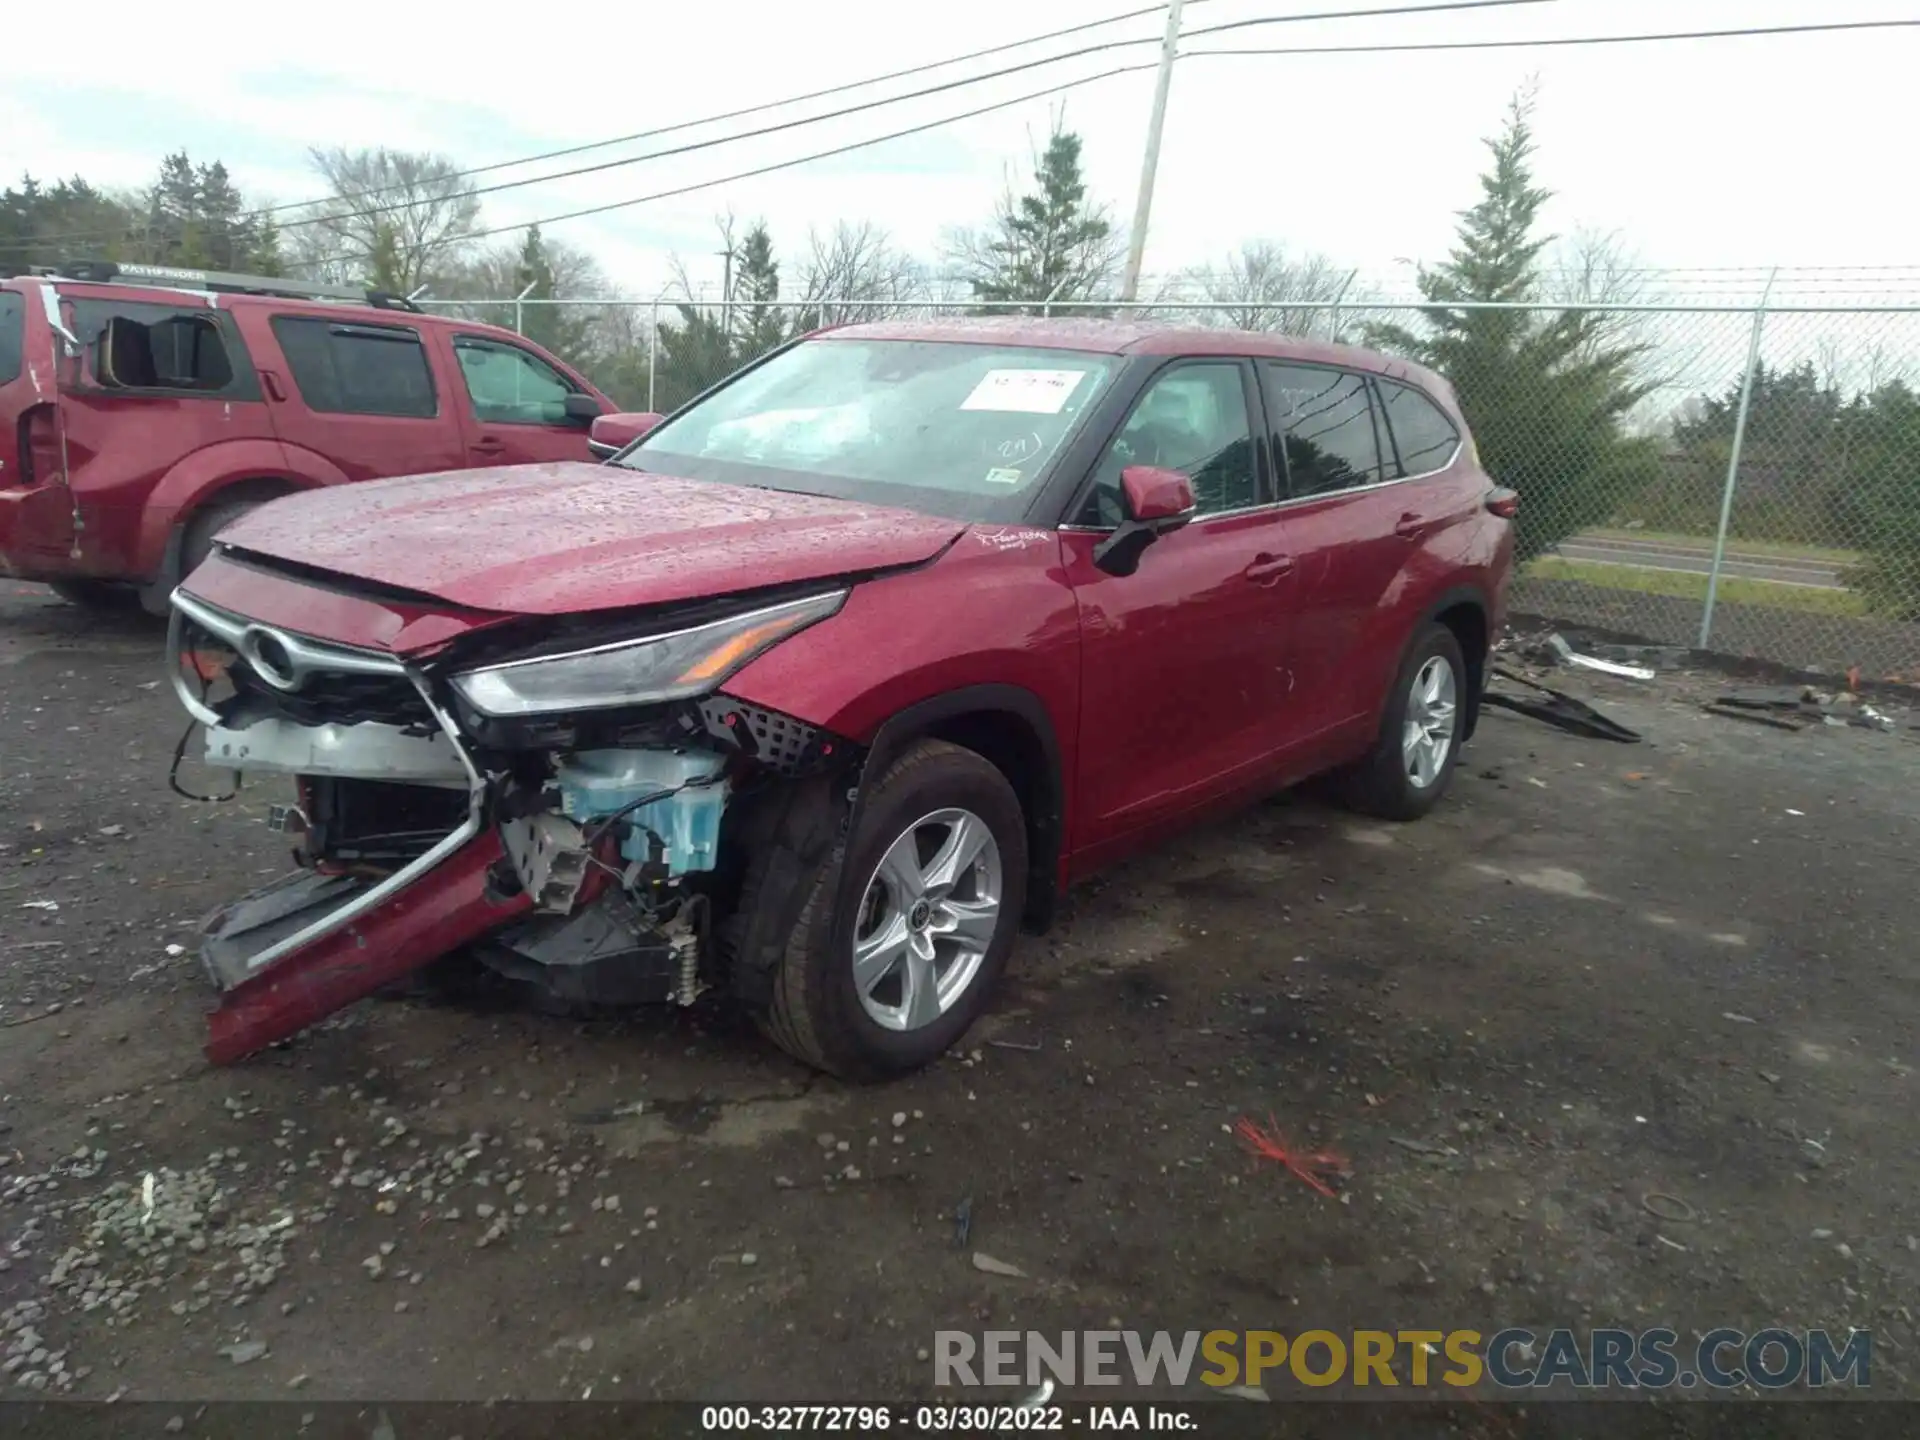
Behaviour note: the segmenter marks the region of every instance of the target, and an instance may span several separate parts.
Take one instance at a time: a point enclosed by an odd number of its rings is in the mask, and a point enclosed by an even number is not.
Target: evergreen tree
[[[736,364],[743,365],[784,343],[790,332],[786,317],[773,306],[780,298],[779,266],[773,255],[771,239],[764,223],[757,223],[745,234],[737,259],[732,298],[738,307],[732,327]]]
[[[1119,242],[1105,209],[1090,201],[1082,168],[1080,136],[1057,128],[1036,160],[1032,191],[1020,196],[1006,195],[990,228],[957,237],[950,258],[968,279],[976,299],[993,302],[1067,302],[1092,298],[1109,282],[1119,258]]]
[[[1553,237],[1538,232],[1540,211],[1551,194],[1533,180],[1529,97],[1515,98],[1500,134],[1488,142],[1493,164],[1481,178],[1481,199],[1460,217],[1457,241],[1446,263],[1420,272],[1425,330],[1386,325],[1369,330],[1370,343],[1408,355],[1435,369],[1451,381],[1475,436],[1482,463],[1497,482],[1519,492],[1518,557],[1524,561],[1607,516],[1657,476],[1657,458],[1652,442],[1627,436],[1622,424],[1648,390],[1632,374],[1641,350],[1630,344],[1610,343],[1599,331],[1604,318],[1584,311],[1467,310],[1452,307],[1467,301],[1523,303],[1539,299],[1539,259]]]
[[[590,348],[591,318],[582,311],[555,304],[528,304],[521,311],[521,333],[555,354],[576,364],[583,363]],[[553,258],[537,224],[529,228],[521,247],[513,279],[513,294],[529,301],[550,301],[557,298]]]

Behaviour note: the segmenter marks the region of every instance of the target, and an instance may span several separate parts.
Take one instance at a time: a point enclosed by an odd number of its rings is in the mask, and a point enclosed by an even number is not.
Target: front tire
[[[1343,799],[1353,809],[1385,819],[1407,821],[1425,816],[1444,795],[1456,766],[1466,711],[1468,672],[1457,636],[1446,626],[1431,621],[1420,629],[1406,653],[1388,696],[1379,733],[1372,751],[1342,776]]]
[[[117,613],[130,611],[137,606],[138,592],[129,586],[108,581],[77,579],[51,581],[48,586],[57,596],[68,603],[87,610]]]
[[[978,754],[943,741],[919,741],[891,763],[867,796],[856,831],[818,866],[774,977],[772,1002],[760,1017],[762,1028],[780,1046],[808,1065],[851,1080],[876,1080],[920,1070],[957,1042],[983,1011],[1013,947],[1025,898],[1028,841],[1022,808],[1005,775]],[[843,892],[850,898],[846,914],[837,903]]]

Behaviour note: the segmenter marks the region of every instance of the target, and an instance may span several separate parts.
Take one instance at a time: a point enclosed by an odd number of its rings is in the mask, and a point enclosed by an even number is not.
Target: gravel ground
[[[724,1013],[658,1013],[585,1024],[482,1003],[370,1002],[244,1066],[213,1071],[198,1056],[207,991],[187,949],[201,914],[284,867],[260,792],[224,806],[178,800],[163,781],[184,717],[156,678],[160,636],[143,622],[88,619],[31,587],[0,582],[0,1371],[0,1392],[103,1398],[908,1398],[929,1396],[934,1329],[1499,1327],[1503,1324],[1872,1328],[1876,1391],[1920,1398],[1920,1140],[1912,1037],[1920,1004],[1911,858],[1920,848],[1920,734],[1765,731],[1699,713],[1701,679],[1569,682],[1650,739],[1636,748],[1578,739],[1510,714],[1489,714],[1444,808],[1410,828],[1366,824],[1297,796],[1277,799],[1077,891],[1056,934],[1023,945],[994,1013],[947,1063],[886,1089],[851,1089],[801,1071]],[[1246,1115],[1349,1160],[1337,1199],[1250,1158],[1229,1130]],[[1024,1271],[1020,1278],[977,1269],[973,1251]]]

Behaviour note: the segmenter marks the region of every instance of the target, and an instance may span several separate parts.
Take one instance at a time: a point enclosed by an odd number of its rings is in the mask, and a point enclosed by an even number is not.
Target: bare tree
[[[351,275],[379,287],[407,293],[453,269],[463,257],[478,226],[480,207],[454,162],[444,156],[380,149],[352,151],[312,149],[311,160],[334,194],[288,231],[301,237],[294,247],[297,262]]]
[[[1631,310],[1613,310],[1595,314],[1583,331],[1577,358],[1590,362],[1607,353],[1632,351],[1629,374],[1648,393],[1624,418],[1630,433],[1657,435],[1669,428],[1677,396],[1688,392],[1702,352],[1696,321]],[[1633,306],[1649,299],[1648,268],[1621,233],[1583,226],[1556,242],[1542,267],[1542,299],[1572,307]]]
[[[825,326],[878,317],[883,308],[924,300],[928,287],[923,269],[917,261],[895,246],[885,231],[869,222],[856,224],[841,221],[828,236],[810,232],[808,253],[800,268],[798,294],[804,324]]]
[[[1352,272],[1317,254],[1294,258],[1277,242],[1254,239],[1219,263],[1195,267],[1179,277],[1178,290],[1219,307],[1201,313],[1207,321],[1237,329],[1306,335],[1329,328],[1325,306],[1341,298]]]

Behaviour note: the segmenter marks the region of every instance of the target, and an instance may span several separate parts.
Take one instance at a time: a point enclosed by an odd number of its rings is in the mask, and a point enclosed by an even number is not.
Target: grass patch
[[[1730,534],[1728,541],[1728,553],[1786,559],[1806,559],[1848,568],[1858,564],[1864,559],[1861,551],[1795,543],[1744,539]],[[1588,538],[1627,542],[1647,542],[1687,546],[1712,550],[1714,535],[1596,527],[1570,539]]]
[[[1575,582],[1612,589],[1705,602],[1708,576],[1546,556],[1533,560],[1522,572],[1524,578]],[[1839,616],[1860,616],[1869,613],[1864,599],[1854,592],[1781,584],[1742,577],[1721,577],[1716,603],[1747,605]]]

